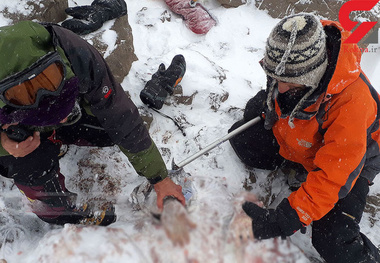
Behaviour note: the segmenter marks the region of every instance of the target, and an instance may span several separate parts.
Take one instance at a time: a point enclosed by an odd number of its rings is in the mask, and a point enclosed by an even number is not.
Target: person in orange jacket
[[[379,251],[360,230],[359,225],[366,202],[369,187],[380,170],[380,131],[379,127],[380,111],[379,95],[360,68],[361,52],[356,44],[344,44],[345,39],[351,34],[337,22],[319,20],[315,15],[303,13],[283,18],[274,28],[267,39],[265,55],[261,63],[267,77],[267,88],[248,101],[244,114],[244,119],[234,124],[231,131],[258,115],[262,116],[261,122],[236,136],[229,141],[239,158],[247,165],[255,168],[273,170],[284,165],[300,166],[298,178],[304,177],[299,187],[280,203],[276,209],[265,209],[251,202],[244,202],[243,209],[252,220],[253,233],[256,239],[265,239],[281,236],[289,236],[308,225],[312,224],[312,241],[313,245],[326,262],[380,262]]]

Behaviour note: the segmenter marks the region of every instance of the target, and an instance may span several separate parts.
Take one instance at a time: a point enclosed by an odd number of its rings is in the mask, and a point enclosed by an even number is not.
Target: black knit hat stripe
[[[320,49],[317,54],[315,52],[313,57],[309,57],[307,58],[301,54],[299,55],[295,52],[289,56],[294,57],[294,60],[288,62],[287,65],[285,75],[284,77],[289,78],[295,78],[306,74],[314,70],[322,65],[327,59],[327,55],[325,51]],[[268,53],[269,62],[266,69],[270,75],[276,75],[275,71],[276,67],[280,62],[275,58],[272,59]]]
[[[321,56],[321,53],[325,52],[325,42],[322,35],[322,32],[319,32],[319,35],[314,43],[312,43],[308,46],[302,49],[295,49],[299,46],[294,46],[292,50],[289,58],[287,63],[292,64],[302,63],[317,56]],[[268,43],[267,46],[267,54],[270,60],[274,63],[280,63],[281,59],[285,52],[285,50],[276,47]]]

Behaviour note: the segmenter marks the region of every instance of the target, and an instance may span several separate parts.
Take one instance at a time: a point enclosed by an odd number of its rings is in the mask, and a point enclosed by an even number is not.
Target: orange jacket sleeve
[[[368,88],[360,78],[341,92],[333,97],[326,107],[328,107],[325,120],[322,127],[326,131],[324,135],[324,141],[322,146],[315,155],[314,164],[317,168],[309,172],[307,179],[297,191],[292,193],[289,197],[289,201],[291,205],[297,212],[301,221],[308,226],[313,220],[318,220],[328,213],[339,199],[345,197],[351,189],[359,175],[364,164],[366,155],[368,131],[370,127],[374,122],[376,118],[377,110],[376,102],[372,98]]]

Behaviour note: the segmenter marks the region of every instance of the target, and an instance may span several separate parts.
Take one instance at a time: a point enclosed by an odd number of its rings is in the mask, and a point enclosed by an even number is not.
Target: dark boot
[[[44,176],[49,178],[40,185],[23,185],[16,183],[16,185],[20,190],[32,203],[33,212],[42,220],[48,223],[62,225],[68,223],[72,224],[95,225],[99,225],[106,226],[116,221],[115,209],[113,205],[108,205],[98,211],[94,211],[87,203],[79,206],[75,205],[77,194],[71,192],[66,189],[64,181],[64,177],[61,173],[52,171],[50,177],[48,174]]]
[[[106,226],[111,224],[115,222],[117,217],[115,213],[115,207],[111,204],[109,204],[101,210],[99,211],[94,211],[90,213],[79,221],[79,224],[86,225],[93,225]]]
[[[67,223],[74,224],[88,225],[92,225],[107,226],[115,222],[117,217],[115,213],[115,209],[113,205],[109,204],[100,210],[94,211],[94,209],[90,207],[88,203],[78,206],[73,206],[65,210],[62,214],[55,218],[40,218],[46,222],[59,225],[63,225]]]

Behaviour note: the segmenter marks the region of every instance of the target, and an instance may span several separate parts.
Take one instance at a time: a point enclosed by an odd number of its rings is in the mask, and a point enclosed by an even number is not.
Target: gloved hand
[[[140,97],[143,103],[148,105],[156,109],[161,109],[164,103],[167,96],[173,94],[175,87],[179,84],[183,77],[185,73],[186,69],[186,64],[185,59],[183,55],[179,54],[173,58],[171,63],[167,69],[163,63],[160,64],[158,70],[153,74],[151,79],[146,84],[144,88],[140,93]]]
[[[290,205],[289,201],[285,198],[279,205],[276,209],[266,209],[262,208],[255,204],[250,202],[245,202],[242,207],[248,216],[252,218],[252,225],[254,236],[257,240],[266,239],[282,236],[283,237],[292,235],[298,230],[305,227],[300,221],[297,213]]]
[[[181,204],[185,206],[186,205],[186,201],[184,196],[182,192],[182,188],[181,186],[176,184],[168,177],[166,177],[166,178],[159,182],[155,184],[154,183],[154,188],[157,195],[157,206],[161,211],[163,208],[164,197],[171,196],[177,199]]]
[[[74,18],[67,20],[62,23],[62,26],[80,35],[87,34],[94,31],[98,29],[102,26],[104,22],[127,14],[127,8],[126,4],[124,0],[94,0],[90,6],[79,6],[65,9],[65,12]]]
[[[140,98],[143,103],[148,105],[156,109],[161,109],[169,93],[168,92],[161,84],[160,80],[162,75],[165,74],[165,66],[162,62],[158,68],[157,72],[152,75],[152,79],[147,82],[144,88],[140,93]]]
[[[267,95],[265,91],[266,90],[260,90],[255,96],[248,101],[244,110],[244,121],[247,122],[253,119],[258,116],[261,116],[264,111]]]

